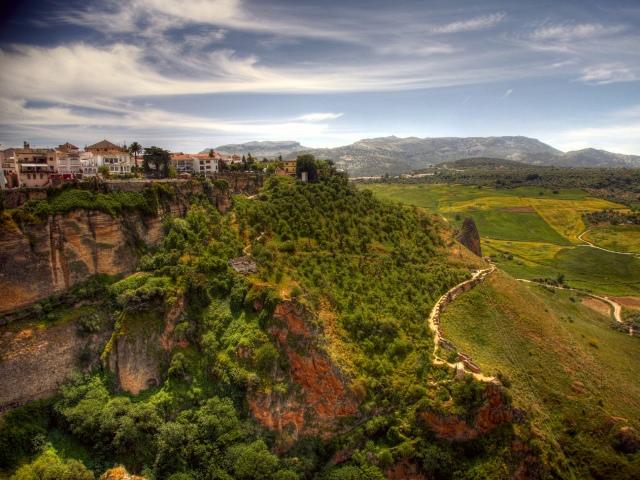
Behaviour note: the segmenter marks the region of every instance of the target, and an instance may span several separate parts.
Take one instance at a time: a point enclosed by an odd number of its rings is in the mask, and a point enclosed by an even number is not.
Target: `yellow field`
[[[587,232],[582,238],[598,246],[612,250],[625,252],[640,253],[640,225],[618,225],[616,226],[596,227]]]
[[[515,277],[530,279],[544,278],[555,279],[562,277],[569,286],[607,295],[640,295],[640,259],[586,247],[577,237],[587,229],[582,218],[585,213],[609,209],[628,212],[627,206],[589,196],[585,191],[571,189],[556,191],[532,187],[508,189],[482,188],[458,185],[404,184],[372,184],[359,186],[371,190],[380,198],[423,208],[428,211],[442,215],[456,228],[466,216],[473,218],[479,230],[484,255],[489,255],[498,266]],[[583,238],[599,246],[621,252],[640,251],[640,229],[612,227],[611,229],[595,229]]]

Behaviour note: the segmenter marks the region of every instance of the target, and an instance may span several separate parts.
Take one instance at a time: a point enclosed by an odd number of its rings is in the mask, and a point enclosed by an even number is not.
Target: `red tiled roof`
[[[122,147],[112,143],[105,139],[105,140],[99,142],[95,144],[85,147],[85,150],[98,149],[114,149],[123,150]]]

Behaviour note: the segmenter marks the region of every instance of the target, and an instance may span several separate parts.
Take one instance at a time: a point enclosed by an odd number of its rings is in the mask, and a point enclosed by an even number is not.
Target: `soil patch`
[[[640,297],[627,296],[625,297],[611,297],[612,299],[626,308],[636,310],[640,310]]]
[[[611,312],[611,306],[605,302],[591,297],[582,298],[581,302],[583,305],[601,314],[606,316],[610,316]]]

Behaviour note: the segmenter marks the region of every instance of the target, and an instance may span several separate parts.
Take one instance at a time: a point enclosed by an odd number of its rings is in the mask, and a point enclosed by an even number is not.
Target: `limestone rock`
[[[319,435],[327,438],[336,433],[339,419],[357,414],[359,401],[349,387],[348,382],[320,346],[319,341],[321,334],[312,326],[309,312],[302,306],[294,302],[282,302],[276,308],[274,313],[275,325],[268,330],[281,351],[286,355],[289,366],[288,374],[290,383],[295,384],[297,392],[292,392],[282,395],[253,390],[249,395],[249,407],[254,417],[266,427],[278,432],[280,448],[285,449],[302,436]]]
[[[465,218],[457,238],[458,241],[477,256],[482,257],[480,238],[479,232],[473,218]]]

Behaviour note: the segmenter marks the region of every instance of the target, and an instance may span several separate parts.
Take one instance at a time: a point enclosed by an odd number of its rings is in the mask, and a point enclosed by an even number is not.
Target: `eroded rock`
[[[282,302],[276,308],[274,314],[275,323],[269,330],[277,345],[287,358],[289,366],[288,379],[295,387],[292,392],[286,394],[268,393],[256,390],[249,392],[249,407],[254,417],[266,427],[279,432],[280,448],[286,448],[294,441],[302,436],[317,435],[328,438],[338,431],[338,426],[341,419],[357,414],[359,401],[349,387],[349,382],[332,362],[320,345],[321,333],[318,327],[312,325],[312,316],[304,307],[294,302]]]
[[[463,222],[459,233],[457,237],[458,241],[477,256],[482,258],[480,235],[476,225],[472,218],[465,218]]]

